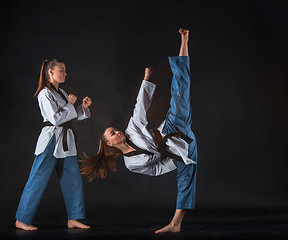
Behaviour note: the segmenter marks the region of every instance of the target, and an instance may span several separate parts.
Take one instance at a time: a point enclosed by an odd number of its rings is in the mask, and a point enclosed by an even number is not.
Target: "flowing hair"
[[[107,141],[104,136],[103,134],[101,138],[99,141],[99,148],[96,156],[89,156],[84,153],[82,159],[79,161],[83,164],[81,164],[81,174],[86,175],[90,183],[92,181],[97,177],[103,179],[107,176],[109,170],[113,172],[116,172],[116,166],[115,162],[116,158],[120,157],[123,155],[122,151],[114,147],[109,146],[107,145]]]
[[[49,69],[51,69],[53,70],[58,63],[63,63],[63,61],[61,60],[55,59],[51,59],[49,60],[45,60],[43,61],[41,69],[40,74],[39,80],[38,87],[34,95],[34,97],[37,97],[41,90],[46,87],[53,91],[52,86],[51,88],[51,84],[49,81],[49,72],[48,74]]]

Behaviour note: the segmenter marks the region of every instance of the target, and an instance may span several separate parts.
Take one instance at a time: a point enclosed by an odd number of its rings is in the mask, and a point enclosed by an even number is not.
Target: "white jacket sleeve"
[[[89,108],[84,109],[82,105],[83,104],[79,105],[76,109],[77,116],[77,120],[79,120],[80,121],[88,118],[92,116],[91,115]],[[65,95],[66,99],[68,99],[68,94],[62,89],[60,89],[63,94]]]
[[[175,164],[172,159],[168,158],[164,159],[160,159],[159,156],[155,155],[153,156],[149,156],[145,154],[139,154],[141,155],[137,155],[129,157],[124,156],[124,161],[126,166],[129,170],[133,172],[151,176],[158,176],[172,171],[177,168]]]
[[[70,103],[65,104],[63,107],[58,106],[55,100],[54,101],[54,96],[46,90],[44,92],[43,90],[39,93],[38,98],[39,105],[41,112],[42,116],[46,119],[52,124],[56,126],[58,126],[77,117],[77,113],[73,105]]]
[[[147,126],[148,122],[147,121],[147,115],[146,113],[150,107],[156,87],[156,85],[155,84],[145,80],[143,80],[137,97],[135,107],[131,119],[137,126],[141,128]]]
[[[85,108],[81,105],[80,105],[76,108],[77,116],[77,120],[79,120],[80,121],[88,118],[92,116],[91,115],[89,108],[83,109]]]

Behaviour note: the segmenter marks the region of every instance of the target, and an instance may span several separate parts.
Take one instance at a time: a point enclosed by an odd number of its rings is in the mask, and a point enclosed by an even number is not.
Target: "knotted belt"
[[[154,134],[153,139],[158,151],[161,155],[161,159],[164,159],[168,157],[173,159],[182,163],[184,163],[183,159],[178,155],[172,153],[168,151],[168,147],[166,144],[167,140],[173,136],[177,137],[181,137],[184,140],[189,144],[193,141],[192,139],[185,135],[180,131],[173,133],[165,135],[163,138],[158,130],[153,130]],[[126,140],[129,145],[133,147],[136,151],[134,151],[124,154],[124,155],[128,157],[136,155],[141,154],[153,155],[153,153],[146,150],[144,150],[138,147],[131,141],[130,141],[128,137]]]
[[[154,134],[153,139],[158,151],[160,152],[161,156],[161,158],[166,158],[168,157],[178,161],[184,163],[183,158],[182,160],[181,156],[175,154],[168,151],[168,147],[166,144],[167,140],[173,136],[177,137],[181,137],[184,140],[189,144],[193,141],[192,139],[185,135],[180,131],[179,130],[176,132],[169,134],[165,135],[162,139],[162,136],[158,130],[156,129],[157,130],[153,130]]]
[[[73,128],[72,121],[70,120],[60,125],[58,125],[62,127],[62,131],[61,134],[63,134],[63,148],[64,152],[68,151],[67,134],[67,130],[70,129],[72,130],[74,135],[75,140],[76,142],[76,136],[75,132]],[[64,99],[67,104],[68,102],[68,100],[64,94],[52,84],[50,84],[51,88],[56,92]],[[54,126],[53,124],[48,121],[49,122],[44,122],[44,126]]]
[[[62,141],[63,147],[64,152],[68,151],[67,133],[67,130],[70,129],[73,131],[74,137],[76,140],[76,136],[73,128],[72,121],[67,121],[69,122],[66,122],[58,126],[61,126],[62,128],[61,134],[63,134],[63,135]],[[47,126],[54,126],[53,124],[48,121],[49,122],[44,122],[44,127]]]

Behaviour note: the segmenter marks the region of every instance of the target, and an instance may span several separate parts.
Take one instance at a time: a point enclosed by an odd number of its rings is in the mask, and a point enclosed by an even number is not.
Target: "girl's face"
[[[104,133],[104,137],[107,141],[107,145],[117,147],[117,145],[124,143],[126,140],[126,138],[124,134],[120,131],[119,131],[113,127],[110,127],[106,129]]]
[[[53,83],[64,83],[67,75],[66,70],[65,64],[63,63],[57,63],[57,65],[53,68],[55,69],[49,69],[50,82],[51,81]]]

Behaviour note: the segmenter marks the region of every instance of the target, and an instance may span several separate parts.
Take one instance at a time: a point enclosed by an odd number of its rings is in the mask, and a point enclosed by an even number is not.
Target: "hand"
[[[78,97],[73,94],[69,94],[68,97],[68,102],[72,104],[73,105],[74,105],[77,99],[77,98]]]
[[[144,80],[149,81],[150,78],[152,74],[152,67],[148,67],[150,68],[145,68],[145,71]]]
[[[84,109],[85,109],[91,105],[92,104],[92,100],[88,97],[86,96],[83,100],[83,101],[82,105]]]

